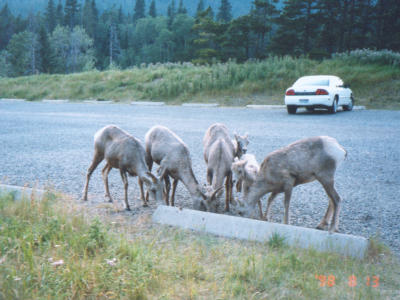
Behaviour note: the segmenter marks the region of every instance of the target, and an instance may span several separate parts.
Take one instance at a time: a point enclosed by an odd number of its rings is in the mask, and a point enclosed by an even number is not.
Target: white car
[[[285,95],[285,104],[287,107],[288,114],[295,114],[298,107],[305,107],[308,111],[312,111],[316,108],[325,108],[331,113],[336,113],[339,106],[342,106],[343,110],[348,111],[353,110],[354,100],[352,92],[348,85],[345,85],[341,79],[337,76],[319,75],[313,76],[305,76],[298,79],[293,85],[293,86],[287,89]]]

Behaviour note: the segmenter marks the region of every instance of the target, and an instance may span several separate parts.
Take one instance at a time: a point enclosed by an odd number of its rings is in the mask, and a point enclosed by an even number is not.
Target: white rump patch
[[[346,152],[342,146],[338,143],[336,139],[332,138],[333,137],[323,136],[325,137],[321,137],[323,142],[324,151],[335,160],[336,164],[337,168],[344,160],[346,156]]]

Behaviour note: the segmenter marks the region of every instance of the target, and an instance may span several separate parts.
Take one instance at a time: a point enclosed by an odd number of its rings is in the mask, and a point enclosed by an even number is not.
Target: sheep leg
[[[316,228],[322,230],[324,230],[325,226],[328,225],[328,220],[330,220],[333,212],[333,207],[331,198],[329,196],[329,204],[326,212],[320,223]]]
[[[333,216],[330,225],[329,231],[330,233],[334,232],[338,232],[339,221],[339,217],[341,206],[341,199],[334,187],[334,183],[333,178],[332,180],[322,181],[323,182],[320,181],[324,188],[327,194],[330,199],[331,211],[333,208]],[[328,209],[329,211],[329,206]]]
[[[229,211],[229,204],[231,201],[231,195],[230,191],[232,186],[231,179],[231,175],[229,175],[226,177],[225,186],[225,211]]]
[[[236,191],[238,192],[242,192],[242,180],[241,178],[237,180],[236,187]]]
[[[127,197],[128,191],[128,181],[127,177],[126,172],[120,169],[120,173],[122,180],[124,184],[124,199],[126,206],[126,210],[130,211],[130,207],[128,201],[128,195]]]
[[[173,181],[172,188],[171,201],[171,205],[174,206],[174,202],[175,192],[177,187],[178,181],[179,180],[175,179]]]
[[[104,155],[99,153],[100,152],[95,152],[95,154],[94,156],[91,164],[87,171],[85,187],[84,188],[83,195],[81,199],[81,200],[86,201],[87,201],[87,197],[88,191],[89,181],[91,176],[93,172],[97,167],[102,160],[104,159]]]
[[[164,175],[164,180],[165,184],[164,195],[165,201],[167,206],[170,205],[169,198],[170,189],[171,185],[170,180],[168,175]]]
[[[139,176],[138,181],[138,182],[140,189],[140,196],[143,203],[143,206],[146,207],[148,206],[149,193],[150,192],[146,191],[146,198],[144,195],[143,181],[142,181]]]
[[[268,197],[267,206],[265,213],[264,219],[267,221],[269,220],[270,211],[271,207],[271,205],[273,202],[275,198],[278,194],[279,193],[272,192],[269,198]]]
[[[293,186],[291,185],[289,185],[285,187],[284,194],[284,205],[285,209],[284,218],[284,224],[289,224],[290,222],[289,210],[290,202],[292,191]]]
[[[207,172],[207,182],[210,186],[212,184],[213,174],[212,170],[210,169],[208,169]]]
[[[102,176],[105,188],[105,197],[109,199],[109,202],[113,202],[113,200],[110,194],[109,190],[108,179],[108,175],[111,169],[112,169],[111,165],[110,165],[107,163],[103,169],[102,172]]]

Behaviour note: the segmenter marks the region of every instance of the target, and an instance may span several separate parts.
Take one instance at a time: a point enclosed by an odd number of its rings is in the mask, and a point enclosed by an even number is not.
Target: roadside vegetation
[[[398,295],[400,265],[384,246],[374,242],[369,256],[363,261],[287,247],[282,237],[274,236],[269,243],[261,244],[224,239],[150,224],[150,220],[142,220],[133,226],[124,223],[122,214],[103,214],[101,218],[85,215],[85,210],[71,200],[51,197],[40,202],[32,200],[14,201],[11,195],[0,197],[0,299],[37,299],[52,298],[97,299],[101,298],[134,299],[156,298],[173,299],[213,298],[218,299],[279,299],[375,299],[382,298],[393,299]]]
[[[361,59],[358,51],[348,54],[338,55],[332,59],[317,61],[304,58],[280,57],[271,57],[262,61],[251,61],[241,64],[232,61],[210,65],[194,65],[190,63],[173,63],[144,65],[126,70],[93,71],[66,75],[41,75],[13,78],[0,78],[0,98],[22,98],[30,100],[51,99],[70,99],[77,100],[90,99],[124,101],[146,100],[165,101],[171,104],[179,104],[183,102],[217,102],[223,105],[234,106],[250,104],[282,104],[285,90],[300,76],[316,74],[333,74],[340,77],[351,86],[356,100],[356,105],[365,105],[370,108],[377,108],[400,109],[400,65],[397,53],[390,52],[387,60],[380,60],[376,58],[385,55],[380,52],[369,60],[367,55],[374,51],[365,50],[361,55],[365,59]]]

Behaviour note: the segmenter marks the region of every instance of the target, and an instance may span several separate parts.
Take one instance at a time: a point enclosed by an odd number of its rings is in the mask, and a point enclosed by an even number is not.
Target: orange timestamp
[[[333,275],[320,275],[316,274],[315,277],[319,282],[319,286],[322,287],[331,287],[335,286],[336,277]],[[375,288],[379,287],[379,276],[368,276],[361,281],[362,283],[360,284],[365,284],[366,286]],[[360,283],[355,275],[351,275],[348,277],[348,281],[347,283],[349,287],[355,287]]]

